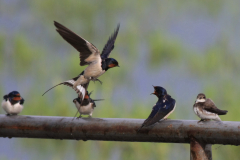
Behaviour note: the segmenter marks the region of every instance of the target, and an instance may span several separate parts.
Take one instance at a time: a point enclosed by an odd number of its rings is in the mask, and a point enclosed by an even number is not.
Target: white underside
[[[21,104],[19,102],[13,105],[8,101],[10,100],[5,101],[4,99],[1,104],[3,109],[4,109],[7,114],[18,114],[22,111],[23,107],[23,105],[19,105]]]
[[[175,105],[172,111],[167,114],[163,119],[165,119],[175,110],[176,104]]]
[[[101,65],[102,60],[101,60],[100,56],[99,56],[96,62],[91,63],[84,71],[84,76],[86,79],[95,80],[104,73],[106,72],[104,71],[103,71],[101,66],[102,64]]]
[[[204,120],[204,119],[215,120],[221,121],[220,117],[216,114],[211,112],[209,112],[205,110],[201,111],[201,109],[200,111],[198,107],[194,107],[193,109],[196,115],[200,118]]]
[[[78,110],[80,114],[80,116],[83,115],[87,115],[92,116],[93,110],[94,110],[93,103],[89,103],[88,105],[84,106],[79,106],[81,105],[77,102],[76,101],[75,105]]]

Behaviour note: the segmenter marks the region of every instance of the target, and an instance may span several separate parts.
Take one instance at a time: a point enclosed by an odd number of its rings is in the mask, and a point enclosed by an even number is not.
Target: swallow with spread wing
[[[23,107],[24,99],[23,99],[18,91],[13,91],[8,94],[3,96],[2,107],[5,111],[7,114],[8,115],[16,115],[20,113],[22,111]]]
[[[111,52],[114,48],[114,44],[119,30],[120,25],[117,26],[117,28],[112,35],[111,35],[103,49],[102,53],[91,43],[76,34],[64,26],[59,23],[55,21],[54,20],[54,25],[55,25],[57,29],[56,30],[62,37],[64,39],[76,49],[79,53],[80,62],[80,66],[88,65],[82,73],[76,77],[56,85],[45,92],[43,95],[50,90],[55,87],[63,84],[71,87],[78,93],[80,97],[84,98],[87,90],[88,85],[91,80],[94,81],[98,81],[102,83],[99,79],[96,79],[108,70],[108,69],[119,66],[117,61],[113,58],[109,58],[109,56]]]
[[[205,94],[201,93],[199,94],[198,94],[197,98],[194,105],[193,104],[193,109],[195,113],[201,120],[199,122],[207,120],[211,120],[221,121],[220,117],[217,115],[226,115],[228,111],[226,110],[222,110],[218,109],[214,103],[211,99],[206,99],[206,98]]]
[[[158,100],[156,104],[153,108],[152,111],[149,116],[144,122],[140,128],[139,127],[138,132],[142,127],[146,127],[154,124],[162,119],[167,119],[167,118],[174,110],[176,106],[176,102],[175,99],[171,98],[171,96],[167,94],[167,90],[162,87],[158,86],[153,86],[154,88],[154,93],[151,93],[158,97]]]
[[[89,115],[89,117],[93,117],[92,116],[93,111],[96,106],[95,101],[100,101],[104,99],[99,99],[95,100],[91,99],[90,96],[92,92],[91,91],[88,95],[88,91],[87,91],[83,100],[82,102],[81,98],[78,97],[78,98],[73,99],[73,102],[78,110],[78,111],[80,114],[80,116],[77,118],[81,118],[81,115],[85,115]]]

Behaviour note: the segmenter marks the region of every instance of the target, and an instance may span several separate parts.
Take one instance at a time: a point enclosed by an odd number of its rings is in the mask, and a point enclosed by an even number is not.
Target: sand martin
[[[211,99],[206,99],[206,98],[205,94],[201,93],[199,94],[198,94],[197,98],[194,105],[193,104],[193,109],[195,113],[201,120],[198,122],[206,120],[214,120],[221,121],[220,117],[217,115],[223,115],[227,114],[228,111],[224,110],[221,110],[216,107],[214,103]]]

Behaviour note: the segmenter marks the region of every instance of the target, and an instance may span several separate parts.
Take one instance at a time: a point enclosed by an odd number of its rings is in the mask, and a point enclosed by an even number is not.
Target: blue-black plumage
[[[155,94],[158,98],[158,100],[156,104],[153,108],[152,111],[149,116],[144,122],[140,128],[139,129],[143,128],[141,127],[146,127],[151,125],[154,124],[162,119],[166,119],[174,110],[176,105],[176,103],[175,99],[171,98],[171,96],[167,94],[167,92],[165,88],[158,86],[153,86],[154,88],[154,93],[151,94]]]

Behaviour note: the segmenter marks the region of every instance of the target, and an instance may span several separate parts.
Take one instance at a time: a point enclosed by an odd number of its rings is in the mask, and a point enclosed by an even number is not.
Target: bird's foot
[[[202,119],[200,120],[196,123],[206,122],[207,121],[211,121],[208,119]]]
[[[102,81],[98,80],[100,79],[97,79],[93,80],[95,84],[95,81],[98,81],[102,86]]]
[[[82,118],[81,114],[80,116],[75,119],[77,119]]]
[[[89,115],[88,118],[92,118],[92,115]]]

